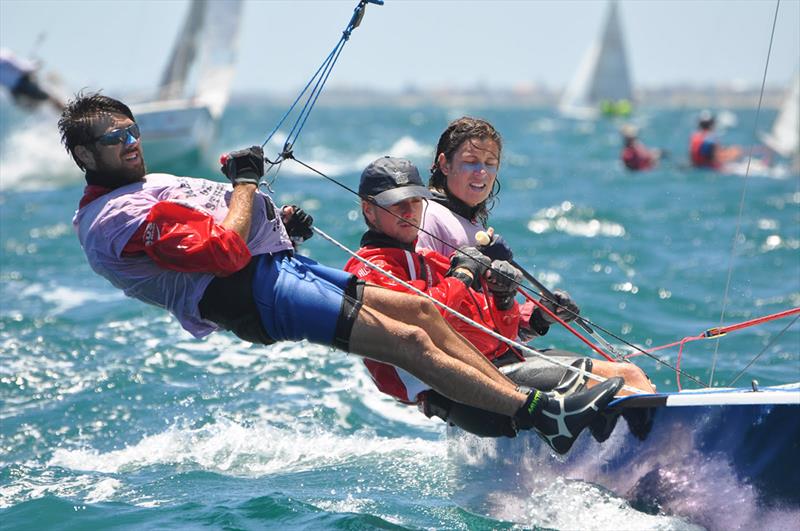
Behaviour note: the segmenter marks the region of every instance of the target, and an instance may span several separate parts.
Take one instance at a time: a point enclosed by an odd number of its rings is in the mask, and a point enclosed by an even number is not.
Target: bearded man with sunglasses
[[[366,284],[354,276],[294,254],[292,236],[300,240],[311,236],[311,217],[294,207],[280,209],[256,186],[264,173],[263,151],[256,146],[227,155],[222,170],[230,183],[147,172],[140,142],[140,131],[130,110],[123,102],[96,93],[78,96],[67,105],[58,123],[63,144],[86,175],[87,186],[73,222],[91,268],[129,296],[169,310],[186,330],[199,338],[224,328],[245,340],[262,344],[303,340],[337,348],[398,366],[453,400],[514,418],[516,429],[535,429],[556,452],[566,453],[580,433],[622,386],[622,378],[613,378],[572,398],[556,399],[538,391],[523,392],[445,322],[431,301]]]

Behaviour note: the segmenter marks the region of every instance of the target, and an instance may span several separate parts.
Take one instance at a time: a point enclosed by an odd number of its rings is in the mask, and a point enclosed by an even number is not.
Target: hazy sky
[[[369,5],[362,26],[354,31],[329,82],[329,86],[364,86],[398,90],[412,84],[422,88],[482,85],[499,88],[540,82],[557,89],[568,83],[587,47],[597,35],[608,4],[604,1],[533,1],[387,0],[384,6]],[[148,91],[154,89],[189,4],[188,0],[109,1],[105,0],[0,0],[0,45],[23,55],[37,54],[47,68],[59,72],[69,90],[85,87],[102,88],[111,93]],[[763,74],[776,2],[771,0],[696,0],[690,1],[624,0],[619,4],[634,84],[647,87],[684,82],[699,85],[733,81],[758,86]],[[295,91],[304,84],[335,44],[355,8],[356,0],[246,0],[240,39],[240,52],[234,92]],[[800,0],[781,0],[767,82],[771,86],[786,85],[800,67]]]

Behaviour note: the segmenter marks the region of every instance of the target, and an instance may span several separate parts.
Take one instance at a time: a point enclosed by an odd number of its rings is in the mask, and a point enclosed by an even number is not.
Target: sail
[[[611,1],[603,30],[598,39],[588,49],[574,77],[568,87],[559,105],[560,111],[569,115],[590,117],[596,115],[603,102],[631,101],[632,97],[632,87],[616,0]]]
[[[191,99],[208,107],[210,113],[215,119],[221,115],[227,103],[232,82],[235,72],[235,63],[242,6],[242,0],[193,0],[191,4],[183,27],[174,46],[168,63],[163,73],[157,96],[160,101]]]
[[[157,98],[163,100],[183,99],[185,95],[185,87],[197,55],[197,50],[204,18],[205,6],[203,0],[196,0],[191,3],[189,12],[179,35],[175,43],[169,60],[164,70],[158,91]]]
[[[220,117],[227,103],[235,71],[235,66],[239,29],[243,2],[239,0],[214,1],[200,0],[206,5],[203,38],[200,49],[199,63],[201,67],[196,84],[194,97],[200,102],[205,104],[214,118]]]
[[[794,81],[783,102],[770,133],[761,135],[762,141],[771,149],[780,155],[788,158],[797,157],[800,152],[800,71],[795,76]]]

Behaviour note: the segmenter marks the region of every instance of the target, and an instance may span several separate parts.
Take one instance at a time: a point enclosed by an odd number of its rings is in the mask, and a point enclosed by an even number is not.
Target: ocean
[[[0,525],[4,530],[43,529],[698,529],[690,519],[633,508],[622,496],[580,481],[556,481],[524,494],[493,492],[495,513],[478,513],[451,495],[465,480],[449,462],[446,426],[377,393],[358,357],[306,343],[252,346],[224,332],[196,341],[163,311],[127,298],[89,269],[70,223],[83,189],[82,176],[58,143],[54,114],[26,115],[3,102],[0,111]],[[294,156],[353,189],[365,164],[385,154],[412,159],[426,175],[439,134],[450,120],[467,113],[491,120],[504,137],[500,198],[492,210],[491,225],[514,246],[516,260],[547,285],[569,291],[591,323],[645,349],[673,342],[721,324],[729,325],[800,305],[800,177],[786,168],[750,177],[687,168],[687,144],[698,109],[640,109],[633,118],[646,144],[668,150],[670,156],[654,171],[630,174],[619,163],[619,121],[578,122],[560,118],[552,109],[403,107],[333,108],[316,107],[295,147]],[[681,369],[707,383],[716,357],[713,384],[777,384],[800,380],[800,327],[789,318],[741,330],[719,339],[687,343],[682,354]],[[356,196],[288,160],[271,185],[278,204],[298,204],[313,215],[317,226],[354,249],[364,229]],[[185,173],[222,180],[213,161],[221,152],[262,142],[285,109],[265,101],[247,100],[229,105],[209,159]],[[755,126],[756,110],[725,112],[722,142],[747,146],[756,143],[755,130],[768,130],[776,111],[767,108]],[[303,253],[324,263],[341,267],[349,256],[318,236],[305,243]],[[634,359],[663,391],[678,388],[675,371],[643,355]],[[565,330],[554,330],[533,344],[590,354],[587,348]],[[664,362],[675,366],[677,349],[658,351]],[[267,146],[268,156],[279,151],[275,141]],[[742,516],[741,528],[759,525]],[[698,386],[683,378],[685,389]]]

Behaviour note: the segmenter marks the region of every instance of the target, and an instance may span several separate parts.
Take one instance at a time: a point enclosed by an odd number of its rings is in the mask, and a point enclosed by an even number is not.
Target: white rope
[[[572,372],[582,372],[580,368],[574,367],[568,363],[560,361],[525,345],[505,337],[460,313],[396,276],[357,254],[317,227],[313,226],[312,229],[323,238],[346,252],[359,261],[415,293],[427,299],[439,307],[466,323],[478,329],[496,339],[508,345],[519,349],[526,353],[532,354],[551,363],[558,365]],[[645,391],[625,385],[621,388],[637,394],[646,394]],[[587,377],[598,382],[603,382],[607,379],[589,372]]]

